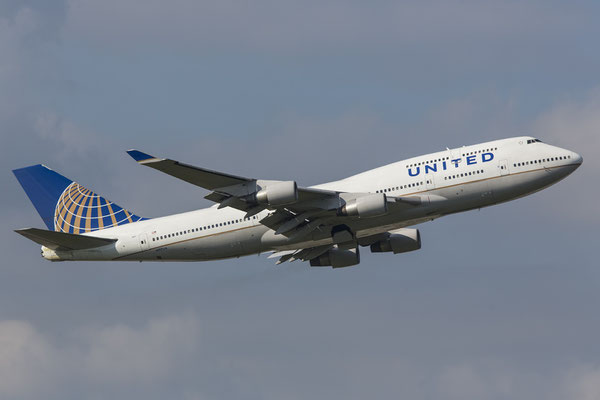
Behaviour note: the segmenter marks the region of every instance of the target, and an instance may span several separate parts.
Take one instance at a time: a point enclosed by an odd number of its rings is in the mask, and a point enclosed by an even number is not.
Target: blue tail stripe
[[[45,223],[49,230],[54,230],[54,213],[57,201],[60,197],[66,187],[70,185],[72,181],[44,166],[39,164],[29,167],[13,170],[14,174]]]

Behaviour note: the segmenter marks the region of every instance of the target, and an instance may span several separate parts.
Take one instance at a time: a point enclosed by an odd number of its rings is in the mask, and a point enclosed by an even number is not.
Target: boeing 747
[[[533,137],[515,137],[437,152],[393,163],[340,180],[310,187],[301,187],[294,181],[262,180],[219,172],[149,155],[135,149],[127,152],[136,162],[210,191],[205,198],[217,204],[209,208],[157,218],[140,217],[43,165],[36,165],[14,170],[15,175],[49,230],[34,228],[20,229],[16,232],[41,245],[42,257],[51,261],[74,260],[139,261],[202,261],[229,258],[267,252],[280,263],[297,260],[307,261],[313,266],[347,267],[360,263],[360,247],[368,247],[371,252],[401,253],[421,249],[421,234],[412,226],[450,214],[486,207],[523,197],[548,187],[568,176],[582,164],[582,157],[574,152],[547,144]]]

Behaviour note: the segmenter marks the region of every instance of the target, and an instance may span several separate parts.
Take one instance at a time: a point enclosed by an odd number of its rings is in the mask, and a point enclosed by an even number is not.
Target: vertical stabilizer
[[[29,198],[42,218],[48,229],[60,232],[79,234],[139,221],[144,219],[130,212],[74,182],[43,165],[37,165],[14,170],[13,172]]]

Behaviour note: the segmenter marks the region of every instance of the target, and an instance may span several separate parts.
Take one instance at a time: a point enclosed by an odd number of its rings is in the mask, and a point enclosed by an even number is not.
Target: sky
[[[600,141],[600,53],[598,49],[600,3],[593,1],[479,1],[469,0],[373,1],[309,0],[203,1],[181,0],[0,0],[0,219],[0,267],[0,398],[5,399],[364,399],[497,399],[600,400],[600,272],[597,261],[600,215],[597,209]],[[41,162],[141,216],[154,217],[210,206],[204,190],[138,165],[124,152],[131,148],[217,170],[264,179],[292,179],[305,186],[334,180],[405,158],[459,146],[526,134],[582,154],[585,164],[565,180],[532,196],[490,208],[447,217],[419,226],[424,244],[420,251],[398,255],[362,253],[360,266],[335,270],[296,263],[277,266],[264,255],[204,263],[151,263],[47,262],[40,257],[39,246],[12,232],[22,227],[45,227],[10,170]]]

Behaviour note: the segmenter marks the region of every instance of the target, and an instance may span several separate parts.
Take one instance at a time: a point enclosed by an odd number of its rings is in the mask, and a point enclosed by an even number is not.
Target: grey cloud
[[[27,39],[31,34],[35,32],[38,25],[38,18],[32,10],[27,8],[21,8],[13,18],[4,18],[0,16],[0,52],[2,56],[0,59],[0,88],[4,92],[0,97],[0,115],[3,119],[15,114],[20,103],[20,96],[15,98],[6,94],[16,95],[19,87],[15,87],[14,83],[23,79],[23,73],[22,69],[26,66],[25,57]]]
[[[589,183],[596,181],[600,170],[600,162],[597,155],[600,151],[600,89],[594,88],[577,99],[570,99],[559,101],[549,109],[541,113],[531,124],[530,130],[532,134],[545,139],[552,144],[572,150],[581,154],[584,159],[583,165],[561,185],[565,186],[565,190],[559,193],[555,193],[554,201],[545,204],[552,208],[548,211],[560,218],[577,218],[577,220],[587,224],[596,224],[600,219],[595,203],[589,199],[594,198],[599,194],[596,186]]]
[[[600,150],[600,88],[594,88],[579,98],[572,98],[558,101],[547,110],[542,113],[532,124],[532,131],[541,136],[545,137],[561,146],[570,147],[583,154],[586,168],[596,174],[600,172],[600,160],[595,156]],[[576,149],[579,145],[580,149]]]
[[[200,340],[200,324],[193,314],[180,315],[150,320],[145,327],[135,329],[123,324],[90,331],[88,339],[90,345],[83,360],[88,374],[88,379],[104,382],[148,382],[163,378],[171,374],[175,366],[183,364],[185,359],[197,354]]]
[[[58,355],[55,350],[46,340],[31,324],[25,321],[13,320],[0,321],[0,395],[5,398],[18,398],[22,396],[38,395],[49,385],[54,384],[57,377],[54,371],[57,361]]]
[[[573,368],[564,378],[564,393],[565,397],[574,400],[594,400],[600,398],[600,368],[589,365],[583,365]]]
[[[0,397],[19,399],[181,398],[186,399],[245,398],[398,398],[425,399],[477,397],[483,399],[530,398],[587,400],[598,396],[598,274],[596,266],[597,214],[592,199],[596,198],[599,95],[585,92],[598,74],[593,54],[597,27],[588,6],[545,2],[415,2],[403,3],[281,2],[235,3],[99,1],[86,0],[55,6],[49,15],[37,0],[12,5],[0,18],[0,121],[2,140],[1,208],[0,329]],[[507,205],[447,218],[422,226],[425,247],[419,253],[396,256],[364,254],[361,266],[343,271],[315,270],[297,263],[279,269],[263,256],[207,263],[47,263],[39,257],[39,248],[10,230],[42,223],[9,170],[40,161],[143,216],[155,216],[207,206],[202,190],[135,164],[122,150],[135,146],[150,153],[233,173],[314,184],[419,154],[527,132],[584,154],[585,164],[575,174],[548,191]],[[180,122],[175,120],[215,99],[211,90],[224,90],[216,108],[225,108],[222,128],[207,127],[204,113]],[[108,87],[106,93],[67,91],[61,78]],[[109,102],[133,92],[146,93],[149,98],[131,97],[143,105],[132,116],[125,101],[110,109]],[[214,59],[215,68],[201,68],[210,50],[235,54],[233,67],[228,57]],[[558,79],[542,79],[553,61],[570,60]],[[165,119],[165,133],[148,134],[147,115]],[[278,57],[253,65],[261,52],[290,53],[291,61],[280,63]],[[474,55],[489,53],[494,69],[479,68],[463,49]],[[253,100],[262,120],[254,126],[245,108]],[[205,102],[173,114],[172,109],[206,98]],[[400,62],[385,66],[388,52],[397,52]],[[587,66],[593,74],[576,74],[570,65]],[[263,74],[246,73],[249,64],[269,70]],[[534,68],[522,70],[521,56],[532,60]],[[328,54],[331,64],[309,54],[314,51]],[[257,79],[257,84],[237,88],[244,79]],[[343,48],[359,57],[337,58]],[[109,71],[126,75],[116,85]],[[154,57],[130,54],[143,47]],[[172,98],[191,85],[189,97]],[[448,72],[455,59],[462,73]],[[165,79],[166,85],[155,88],[155,79]],[[183,54],[198,53],[197,59],[181,58]],[[234,94],[252,92],[237,102]],[[283,108],[267,98],[285,100]],[[156,106],[150,96],[165,99]],[[411,62],[414,69],[397,68]],[[368,57],[372,49],[382,57]],[[180,130],[168,130],[177,121]]]
[[[191,313],[150,319],[144,327],[134,327],[122,324],[99,328],[80,328],[65,346],[58,345],[56,339],[48,338],[27,321],[17,320],[0,321],[0,393],[5,398],[37,398],[41,396],[49,398],[70,393],[65,387],[80,385],[84,382],[89,388],[121,384],[144,384],[161,382],[175,374],[176,368],[182,368],[192,357],[199,356],[200,330],[198,321]]]
[[[117,1],[69,1],[65,37],[84,38],[110,46],[161,42],[196,47],[214,48],[220,46],[232,46],[238,48],[290,51],[339,47],[353,50],[363,46],[383,48],[391,45],[457,41],[486,38],[490,40],[507,38],[515,42],[526,36],[541,38],[580,29],[580,21],[589,18],[584,14],[546,2],[526,2],[430,1],[426,2],[412,1],[400,2],[382,1],[366,3],[334,1],[281,1],[265,0],[249,3],[230,0],[201,2],[182,0],[166,3],[155,0],[144,2],[142,6],[133,0]]]
[[[143,325],[118,324],[98,329],[77,329],[68,345],[59,345],[55,339],[38,331],[33,325],[25,321],[0,321],[0,393],[6,398],[69,398],[72,388],[85,388],[86,398],[102,398],[103,392],[118,396],[128,393],[130,387],[140,385],[135,394],[149,398],[161,398],[161,385],[178,382],[183,376],[183,385],[169,388],[171,398],[194,399],[221,398],[228,392],[232,395],[245,393],[248,398],[276,399],[284,397],[293,399],[325,395],[340,398],[363,398],[375,390],[385,397],[394,393],[417,399],[437,398],[452,399],[476,398],[484,400],[526,396],[533,398],[587,400],[596,399],[600,390],[600,369],[584,364],[573,364],[542,374],[508,363],[479,358],[458,364],[431,366],[415,359],[410,353],[404,356],[386,355],[370,342],[364,342],[370,351],[357,351],[345,354],[318,346],[314,351],[298,342],[302,356],[293,347],[281,354],[248,348],[243,351],[221,345],[211,349],[215,337],[202,337],[199,320],[194,314],[184,314],[152,318]],[[210,381],[217,387],[224,383],[229,388],[221,392],[208,385]],[[306,338],[307,331],[294,336]],[[225,378],[223,383],[214,381]],[[195,383],[190,377],[198,377]]]

